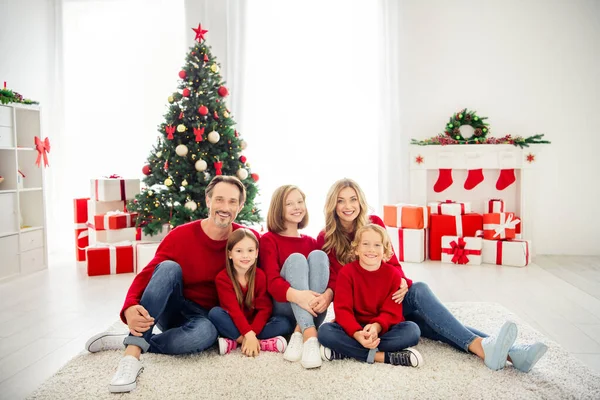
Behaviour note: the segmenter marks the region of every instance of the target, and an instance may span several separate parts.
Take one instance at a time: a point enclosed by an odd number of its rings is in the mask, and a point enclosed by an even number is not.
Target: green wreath
[[[455,140],[460,144],[481,143],[485,142],[486,137],[489,132],[489,124],[483,121],[488,117],[479,117],[475,111],[469,111],[466,108],[454,114],[449,118],[449,122],[447,123],[443,134]],[[472,136],[465,138],[459,128],[466,125],[470,126],[474,129]]]

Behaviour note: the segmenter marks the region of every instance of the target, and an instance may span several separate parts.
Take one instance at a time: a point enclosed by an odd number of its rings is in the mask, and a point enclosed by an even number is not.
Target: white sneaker
[[[303,335],[299,332],[294,332],[291,336],[290,340],[284,353],[283,358],[288,361],[293,362],[299,361],[302,357],[303,351]]]
[[[93,336],[86,342],[85,349],[92,353],[108,350],[122,350],[126,347],[123,342],[127,335],[122,333],[112,332],[103,332]]]
[[[320,367],[322,365],[322,361],[320,351],[320,346],[317,337],[311,337],[305,342],[304,342],[302,354],[301,364],[304,368],[308,369]]]
[[[133,356],[129,355],[122,358],[119,363],[117,370],[110,383],[109,390],[112,393],[116,393],[129,392],[136,388],[136,382],[137,378],[143,370],[142,362]]]

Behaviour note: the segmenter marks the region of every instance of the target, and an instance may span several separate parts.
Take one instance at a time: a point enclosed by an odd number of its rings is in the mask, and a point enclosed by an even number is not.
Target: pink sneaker
[[[263,340],[260,340],[260,351],[266,351],[283,353],[287,347],[287,343],[284,337],[280,336],[275,337]]]
[[[218,339],[219,349],[219,353],[220,355],[224,355],[229,353],[237,348],[237,342],[233,340],[225,338],[219,337]]]

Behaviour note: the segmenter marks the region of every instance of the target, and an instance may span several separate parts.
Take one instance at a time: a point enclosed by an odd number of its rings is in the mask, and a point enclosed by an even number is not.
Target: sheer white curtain
[[[167,108],[167,98],[176,88],[179,70],[184,65],[186,48],[185,35],[190,27],[185,26],[184,0],[63,0],[60,5],[62,42],[59,49],[62,59],[63,80],[64,124],[51,133],[53,163],[50,177],[51,193],[48,199],[50,248],[55,252],[73,247],[72,198],[88,196],[90,177],[117,174],[130,177],[141,177],[141,169],[158,135],[157,128]]]
[[[233,111],[241,114],[240,130],[249,145],[246,154],[253,170],[260,175],[261,208],[265,217],[272,192],[282,184],[296,184],[305,191],[311,220],[307,233],[315,234],[324,226],[323,207],[327,191],[335,180],[345,177],[355,179],[365,191],[369,202],[375,209],[379,207],[379,182],[381,134],[386,125],[383,94],[383,54],[382,3],[356,0],[312,0],[296,1],[254,0],[246,5],[247,28],[242,98],[243,109]]]

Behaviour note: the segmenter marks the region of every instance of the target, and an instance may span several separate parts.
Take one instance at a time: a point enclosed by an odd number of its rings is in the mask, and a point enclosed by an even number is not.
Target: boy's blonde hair
[[[383,261],[387,262],[392,257],[393,253],[391,242],[386,230],[380,226],[375,224],[370,223],[363,226],[358,229],[356,233],[355,237],[351,244],[352,248],[352,252],[355,261],[357,257],[356,252],[358,247],[361,240],[362,234],[368,230],[374,231],[379,234],[382,240],[383,245],[384,249],[383,256]]]
[[[276,189],[272,196],[267,216],[267,229],[272,232],[279,233],[286,229],[285,222],[285,204],[287,196],[293,191],[296,190],[300,193],[304,201],[306,196],[303,191],[296,186],[292,185],[283,185]],[[308,211],[307,209],[305,215],[298,225],[298,229],[302,229],[307,226],[309,220]]]

